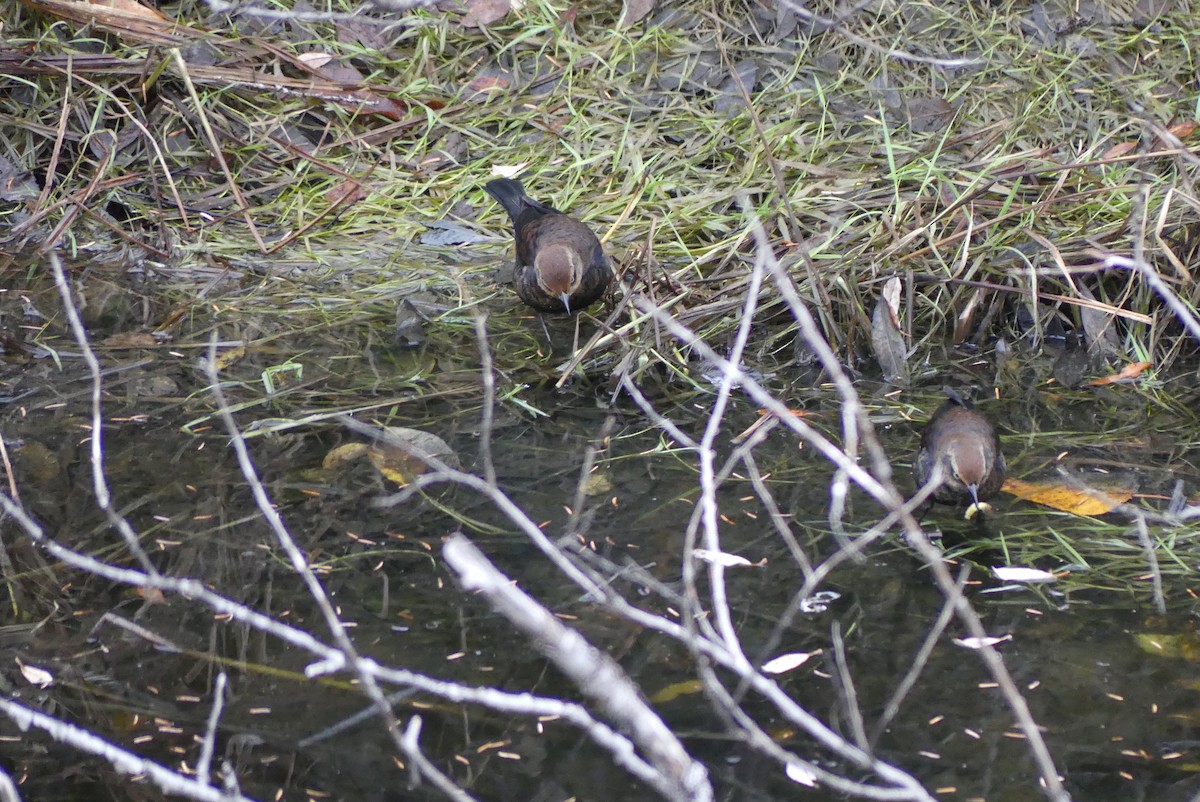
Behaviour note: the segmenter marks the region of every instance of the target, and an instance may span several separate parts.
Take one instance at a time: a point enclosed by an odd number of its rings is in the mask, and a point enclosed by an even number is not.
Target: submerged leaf
[[[1143,371],[1152,367],[1153,363],[1146,361],[1128,364],[1116,374],[1095,379],[1086,383],[1085,386],[1097,387],[1120,382],[1131,381],[1137,379]]]
[[[322,469],[329,470],[359,459],[367,453],[368,448],[367,444],[354,442],[341,445],[330,450],[325,456],[322,463]]]
[[[649,702],[656,704],[669,702],[680,697],[698,694],[703,690],[702,681],[694,679],[683,681],[669,685],[661,689],[651,696]]]
[[[582,484],[582,489],[585,495],[592,497],[606,494],[612,490],[613,486],[611,479],[607,474],[600,472],[594,472],[585,479]]]
[[[1200,639],[1194,630],[1188,630],[1178,634],[1152,633],[1141,633],[1134,637],[1140,649],[1145,653],[1163,657],[1176,658],[1181,658],[1191,663],[1200,662]]]
[[[404,427],[387,427],[389,438],[379,440],[368,448],[367,455],[373,465],[384,477],[404,487],[429,469],[423,458],[435,458],[452,468],[458,468],[461,464],[457,456],[443,439],[431,433]]]

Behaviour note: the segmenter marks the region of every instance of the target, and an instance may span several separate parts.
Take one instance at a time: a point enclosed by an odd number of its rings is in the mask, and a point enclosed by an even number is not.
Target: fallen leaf
[[[450,221],[430,221],[425,224],[429,230],[421,234],[419,239],[422,244],[434,246],[443,246],[465,244],[472,244],[485,241],[489,239],[478,231]]]
[[[386,478],[404,487],[429,469],[423,458],[428,457],[436,458],[451,468],[459,468],[461,464],[457,456],[443,439],[429,432],[403,427],[387,427],[388,438],[380,440],[368,447],[367,455],[374,467]]]
[[[723,552],[716,552],[704,549],[693,549],[692,556],[702,561],[727,567],[749,567],[755,565],[743,557]]]
[[[366,455],[368,447],[365,443],[346,443],[330,450],[323,459],[322,469],[329,470],[357,460]]]
[[[591,497],[607,494],[614,488],[611,480],[608,475],[600,472],[594,472],[585,479],[582,484],[582,489],[584,494]]]
[[[817,787],[817,777],[809,768],[799,763],[790,762],[786,765],[785,772],[788,778],[799,784],[809,787]]]
[[[892,277],[886,284],[872,316],[871,331],[871,342],[877,360],[882,370],[885,381],[898,386],[905,386],[909,383],[908,352],[907,346],[899,325],[899,302],[901,286],[899,277]]]
[[[1116,374],[1095,379],[1084,384],[1084,386],[1096,387],[1121,382],[1131,381],[1137,379],[1143,371],[1153,366],[1152,362],[1138,362],[1127,365]]]
[[[624,0],[622,12],[618,24],[618,28],[625,28],[637,23],[654,10],[656,4],[656,0]]]
[[[174,45],[179,45],[189,34],[186,28],[180,28],[179,24],[155,9],[132,0],[110,0],[104,3],[80,2],[76,0],[23,0],[23,6],[69,21],[92,25],[128,40]]]
[[[922,97],[911,98],[906,105],[910,128],[915,133],[937,133],[945,131],[950,125],[955,115],[955,109],[943,97]]]
[[[810,653],[792,653],[784,654],[770,660],[763,664],[762,671],[771,674],[776,674],[785,673],[799,667],[808,661],[813,656],[820,653],[820,651]]]
[[[18,659],[17,662],[21,673],[27,681],[31,684],[42,688],[46,688],[54,683],[53,675],[49,671],[35,666],[24,664]]]
[[[1077,515],[1096,516],[1106,514],[1132,498],[1134,491],[1117,488],[1109,488],[1102,491],[1085,492],[1058,484],[1036,483],[1010,478],[1002,484],[1002,490],[1021,499]]]
[[[485,27],[501,20],[511,11],[512,6],[510,0],[469,0],[467,12],[460,21],[461,26],[467,28]]]
[[[1135,635],[1135,640],[1142,651],[1148,654],[1170,658],[1180,658],[1192,663],[1200,662],[1200,641],[1194,631],[1186,631],[1178,634],[1172,633],[1144,633]]]
[[[519,174],[527,165],[527,163],[523,163],[518,165],[494,165],[491,169],[491,174],[498,177],[509,178],[513,178]]]
[[[496,68],[490,68],[470,80],[465,88],[465,98],[479,102],[486,100],[489,96],[501,93],[510,89],[513,85],[512,74],[507,71]],[[510,174],[504,177],[512,177]]]
[[[309,52],[299,54],[296,57],[299,62],[312,69],[318,69],[326,65],[334,59],[334,55],[323,52]]]
[[[105,347],[116,349],[126,349],[154,347],[159,341],[151,334],[147,332],[121,332],[111,335],[100,343]]]
[[[683,681],[664,687],[650,697],[649,702],[656,704],[669,702],[680,697],[697,694],[701,692],[703,688],[702,681],[694,679]]]
[[[241,360],[246,354],[246,350],[244,346],[236,346],[231,348],[220,351],[216,357],[214,367],[217,371],[223,370],[232,366]]]
[[[986,646],[994,646],[998,644],[1012,639],[1012,634],[998,637],[977,637],[957,638],[953,639],[953,643],[961,647],[975,650],[984,648]]]
[[[40,482],[48,482],[57,478],[62,474],[62,464],[56,453],[40,442],[28,438],[15,450],[19,468],[23,477],[28,477]]]
[[[149,586],[138,586],[136,589],[136,594],[151,604],[165,604],[166,600],[165,595],[161,589]]]
[[[1185,139],[1194,133],[1200,123],[1195,120],[1183,120],[1170,125],[1167,130],[1172,134],[1180,139]]]
[[[1001,566],[992,568],[993,574],[1002,581],[1006,581],[1030,583],[1052,583],[1058,581],[1055,574],[1042,570],[1023,567]]]
[[[1102,154],[1101,160],[1117,159],[1131,152],[1136,146],[1137,142],[1122,142],[1111,147]]]
[[[367,197],[367,193],[361,182],[351,179],[346,179],[333,185],[324,195],[326,202],[332,205],[344,204],[348,205],[356,203]]]
[[[1166,130],[1169,134],[1180,140],[1185,140],[1193,134],[1198,126],[1197,120],[1181,120],[1169,125]],[[1168,143],[1161,137],[1156,136],[1152,146],[1152,150],[1160,150],[1175,147],[1175,142]]]
[[[170,21],[167,17],[155,9],[146,6],[134,0],[105,0],[101,2],[93,2],[87,4],[102,7],[112,8],[133,16],[139,16],[160,21]]]

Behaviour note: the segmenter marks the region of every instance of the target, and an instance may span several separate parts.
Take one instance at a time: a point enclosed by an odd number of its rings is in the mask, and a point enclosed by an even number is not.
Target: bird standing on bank
[[[941,482],[932,495],[932,500],[946,504],[971,504],[968,514],[983,508],[981,504],[997,494],[1006,477],[1006,466],[997,434],[992,424],[955,390],[947,387],[942,390],[948,397],[931,418],[922,433],[920,447],[912,466],[918,489],[933,479],[936,466],[941,466]]]
[[[527,195],[521,183],[512,179],[500,178],[488,182],[483,189],[504,207],[513,224],[516,247],[514,287],[519,298],[527,305],[541,312],[571,314],[580,311],[600,298],[606,290],[613,275],[611,265],[597,237],[586,225]]]

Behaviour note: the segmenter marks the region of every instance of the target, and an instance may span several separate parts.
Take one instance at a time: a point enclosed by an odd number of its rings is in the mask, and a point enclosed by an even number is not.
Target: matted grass
[[[880,4],[810,33],[807,21],[755,4],[674,3],[652,23],[619,29],[614,8],[564,19],[565,6],[531,2],[488,29],[464,30],[452,14],[419,10],[364,30],[361,42],[345,21],[267,25],[248,18],[223,27],[219,19],[176,59],[127,35],[82,39],[61,24],[47,37],[49,19],[4,2],[10,67],[18,53],[58,59],[48,75],[34,75],[29,59],[3,83],[4,157],[51,185],[37,203],[10,204],[7,218],[18,225],[28,212],[45,215],[16,233],[39,240],[70,212],[76,218],[58,232],[69,248],[119,233],[152,249],[170,266],[205,260],[246,261],[251,275],[267,267],[254,251],[300,231],[285,251],[304,274],[296,292],[345,293],[348,300],[403,291],[413,262],[435,260],[419,243],[430,222],[453,220],[498,238],[469,245],[471,253],[503,254],[507,222],[480,189],[494,166],[528,165],[522,175],[531,192],[595,225],[635,277],[650,277],[656,302],[684,295],[674,312],[707,339],[719,338],[736,317],[746,273],[746,209],[758,214],[801,290],[817,307],[825,334],[851,362],[867,354],[865,333],[879,278],[899,274],[911,285],[903,322],[917,350],[956,331],[959,340],[1008,333],[1008,311],[1036,294],[1062,297],[1035,307],[1038,324],[1061,310],[1076,322],[1080,288],[1097,306],[1153,315],[1158,299],[1127,273],[1070,274],[1094,264],[1093,247],[1147,258],[1194,303],[1188,272],[1196,212],[1191,183],[1196,161],[1163,131],[1174,122],[1196,118],[1194,43],[1200,20],[1186,5],[1161,18],[1135,20],[1123,5],[1092,21],[1050,9],[1044,19],[1019,4]],[[236,74],[203,72],[211,64],[305,77],[293,58],[318,52],[357,68],[371,98],[389,95],[403,118],[390,122],[365,110],[234,81]],[[483,273],[434,264],[418,274],[456,303],[491,295],[491,262],[474,262]],[[1174,326],[1157,316],[1153,325],[1117,318],[1124,353],[1141,347],[1159,364],[1179,352]],[[99,51],[126,66],[89,68],[78,57]],[[198,30],[203,7],[184,5],[173,16]],[[730,68],[736,64],[752,104],[747,110]],[[211,157],[219,142],[232,183]],[[334,316],[316,324],[337,328],[347,321]],[[103,152],[115,135],[117,154]]]

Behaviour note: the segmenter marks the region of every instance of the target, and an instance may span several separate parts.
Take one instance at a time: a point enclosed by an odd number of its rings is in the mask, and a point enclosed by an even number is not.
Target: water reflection
[[[578,691],[485,605],[462,593],[440,558],[442,537],[462,529],[521,587],[623,665],[694,754],[704,759],[723,794],[746,799],[782,799],[797,791],[776,765],[736,740],[695,681],[693,658],[682,645],[598,608],[560,574],[496,506],[472,491],[438,488],[390,509],[376,504],[394,488],[365,460],[326,464],[329,453],[357,439],[331,417],[349,409],[361,417],[436,432],[476,474],[486,433],[498,483],[546,534],[569,548],[627,598],[670,621],[680,620],[685,529],[698,501],[695,460],[656,428],[594,368],[559,391],[553,368],[575,334],[552,324],[547,343],[535,323],[497,313],[489,330],[499,363],[496,413],[489,431],[481,425],[479,357],[469,326],[445,322],[457,350],[408,349],[380,339],[340,343],[320,331],[263,334],[221,369],[221,379],[266,489],[360,651],[380,664],[466,685],[576,700]],[[442,798],[426,785],[410,791],[411,776],[375,719],[352,719],[367,706],[348,674],[306,677],[314,656],[186,598],[120,585],[52,561],[9,520],[3,537],[5,693],[186,774],[195,765],[218,671],[231,679],[217,745],[244,792],[257,798]],[[945,605],[920,562],[891,536],[844,563],[819,588],[836,597],[822,608],[794,609],[800,579],[791,548],[816,565],[839,549],[827,518],[830,464],[779,428],[754,450],[755,469],[780,509],[766,509],[746,471],[732,473],[719,489],[722,548],[755,564],[728,571],[729,609],[744,649],[755,662],[789,651],[818,655],[778,681],[791,697],[850,736],[856,726],[841,711],[857,707],[880,757],[906,769],[945,798],[1028,799],[1036,771],[1011,714],[976,655],[942,637],[885,732],[871,732]],[[999,648],[1070,782],[1087,799],[1190,798],[1190,699],[1191,623],[1182,613],[1146,620],[1146,592],[1110,574],[987,596],[987,564],[1090,562],[1070,546],[1075,536],[1137,552],[1118,521],[1110,532],[1005,497],[996,504],[1000,545],[982,545],[952,510],[929,517],[956,559],[976,563],[968,588],[990,634],[1013,636]],[[133,337],[154,315],[128,287],[100,282],[85,319],[102,359],[105,469],[115,502],[159,572],[201,579],[210,589],[297,628],[326,637],[320,612],[257,508],[217,420],[197,358],[207,347],[205,326],[161,342]],[[129,550],[96,503],[90,464],[90,378],[64,325],[52,284],[41,278],[0,295],[13,342],[2,370],[2,428],[14,496],[56,542],[110,564],[134,566]],[[648,794],[574,726],[403,691],[393,699],[399,717],[422,716],[422,748],[454,781],[480,798],[555,800],[570,798],[644,799]],[[1097,401],[1065,396],[1053,404],[998,404],[1014,474],[1051,467],[1066,431],[1072,433],[1077,471],[1113,465],[1112,439],[1132,437],[1142,423],[1116,400],[1112,426],[1081,428]],[[3,722],[5,768],[22,782],[25,799],[126,796],[132,781],[95,759]],[[916,447],[916,419],[936,405],[936,388],[898,398],[869,392],[883,445],[902,464]],[[661,412],[695,437],[707,422],[707,390],[648,375],[642,387]],[[728,675],[728,688],[775,742],[838,769],[840,764]],[[779,370],[761,370],[833,440],[841,432],[838,397],[829,388],[785,387]],[[1149,441],[1138,465],[1161,454],[1167,467],[1141,479],[1144,490],[1168,487],[1184,454]],[[844,528],[855,534],[878,520],[875,503],[852,491]],[[737,401],[722,446],[759,419],[753,405]],[[262,375],[291,360],[304,371],[279,371],[268,393]],[[47,671],[53,683],[39,688],[19,666]],[[789,547],[770,521],[780,514],[797,542]],[[1170,657],[1154,653],[1150,633],[1176,645]],[[836,623],[847,663],[838,665],[831,633]],[[1175,601],[1184,583],[1168,577]]]

